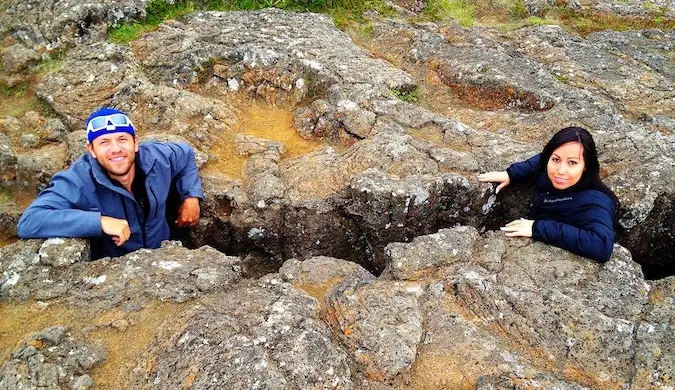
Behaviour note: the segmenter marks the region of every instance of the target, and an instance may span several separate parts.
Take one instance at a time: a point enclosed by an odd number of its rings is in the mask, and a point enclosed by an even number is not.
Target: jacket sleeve
[[[506,170],[512,185],[513,184],[518,184],[523,183],[537,176],[540,171],[539,167],[540,159],[540,153],[526,160],[521,162],[511,164]]]
[[[90,210],[88,206],[82,202],[82,194],[89,189],[84,189],[82,183],[66,171],[58,173],[52,178],[48,188],[42,191],[35,200],[23,213],[18,223],[18,234],[20,238],[35,238],[68,237],[80,238],[101,236],[101,213],[97,210]]]
[[[565,249],[573,253],[601,262],[608,261],[613,251],[614,237],[613,222],[615,213],[613,203],[609,199],[601,202],[594,201],[586,204],[579,211],[587,216],[584,221],[582,226],[578,227],[558,222],[554,220],[535,220],[533,227],[533,239]]]
[[[189,197],[195,197],[203,199],[204,195],[198,169],[195,160],[195,155],[193,149],[188,145],[184,143],[174,143],[172,144],[166,144],[171,148],[171,153],[169,157],[171,161],[171,170],[172,180],[175,181],[176,185],[181,201]]]

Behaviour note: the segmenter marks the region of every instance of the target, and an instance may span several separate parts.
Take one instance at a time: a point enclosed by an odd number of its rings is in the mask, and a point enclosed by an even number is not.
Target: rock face
[[[0,249],[0,318],[0,389],[23,387],[213,388],[462,389],[550,388],[569,389],[656,389],[673,387],[675,360],[674,276],[647,282],[637,260],[659,278],[672,273],[674,192],[668,179],[675,174],[672,31],[604,32],[581,38],[549,25],[503,33],[484,28],[464,29],[454,24],[373,22],[372,53],[359,47],[324,16],[271,10],[252,12],[200,12],[166,23],[127,46],[104,42],[105,27],[143,14],[146,3],[32,3],[5,1],[0,34],[12,34],[13,49],[4,51],[4,68],[19,73],[57,46],[65,51],[63,66],[43,78],[36,92],[54,111],[46,116],[34,113],[0,119],[0,172],[3,188],[38,187],[83,151],[83,121],[93,109],[108,104],[129,112],[144,139],[185,140],[196,148],[200,167],[230,158],[241,162],[239,177],[215,170],[205,176],[201,223],[189,233],[190,250],[172,242],[157,250],[141,250],[119,258],[90,261],[87,241],[75,239],[24,240]],[[619,196],[618,241],[610,261],[602,265],[528,239],[510,239],[489,230],[526,213],[531,188],[508,188],[498,196],[474,178],[477,172],[502,169],[539,151],[552,133],[569,124],[589,127],[599,147],[604,179]],[[322,147],[290,157],[293,143],[242,130],[243,98],[288,108],[301,139],[325,142]],[[0,202],[0,227],[14,225],[19,205]],[[117,338],[130,339],[132,333],[135,354],[120,358]],[[425,96],[425,107],[396,99],[415,93]],[[115,371],[115,385],[106,382],[105,370]],[[273,266],[253,269],[264,258]],[[395,59],[405,71],[380,58]],[[402,5],[416,12],[420,3]]]
[[[125,47],[90,39],[69,50],[60,71],[46,75],[37,91],[72,131],[81,128],[88,113],[98,106],[113,105],[130,113],[140,131],[152,137],[158,134],[187,140],[212,162],[221,145],[234,142],[237,158],[245,159],[240,179],[222,176],[207,185],[204,221],[192,235],[191,246],[209,245],[229,253],[262,252],[279,259],[325,255],[356,261],[379,273],[384,267],[383,249],[389,242],[406,241],[456,223],[492,229],[527,212],[528,189],[508,189],[498,198],[474,179],[477,172],[502,169],[537,152],[555,130],[573,124],[590,128],[598,145],[605,180],[623,202],[619,215],[618,238],[648,270],[649,277],[673,273],[667,255],[675,244],[671,234],[673,193],[667,179],[675,170],[672,130],[673,68],[667,53],[674,40],[671,31],[596,33],[583,40],[552,26],[529,27],[506,35],[485,29],[462,29],[455,25],[374,23],[373,44],[392,49],[414,71],[427,66],[428,80],[451,92],[455,105],[433,111],[393,98],[391,90],[403,95],[416,88],[416,77],[358,47],[322,14],[295,14],[273,9],[254,12],[197,12],[177,21],[169,21]],[[286,156],[290,146],[240,133],[241,112],[236,101],[241,95],[293,108],[297,132],[306,139],[319,139],[348,147],[328,147],[291,159]],[[38,178],[40,183],[81,151],[81,136],[74,132],[58,139],[69,147],[47,145],[23,154],[8,149],[2,166],[15,167],[21,177]],[[39,133],[37,139],[22,137],[25,144],[46,142]],[[47,150],[51,158],[36,161]]]
[[[63,244],[26,240],[2,249],[2,302],[37,298],[45,305],[66,305],[73,310],[113,310],[117,307],[142,307],[157,299],[184,302],[182,311],[152,329],[152,341],[124,377],[116,381],[125,388],[210,388],[215,383],[229,387],[377,389],[390,388],[506,388],[538,384],[560,388],[640,389],[670,386],[675,356],[673,349],[673,277],[648,284],[627,250],[617,245],[609,262],[600,264],[527,239],[509,239],[498,233],[479,234],[473,227],[461,226],[417,238],[410,243],[391,243],[386,248],[386,272],[378,278],[352,262],[326,257],[287,261],[277,274],[270,274],[256,281],[238,282],[237,259],[225,257],[208,248],[189,250],[172,245],[155,251],[142,250],[117,259],[83,262],[87,248],[72,251],[72,265],[54,266],[43,253],[58,245],[68,248],[78,241]],[[50,355],[37,359],[50,367],[30,366],[34,355],[42,352],[32,341],[16,350],[0,370],[0,385],[38,377],[48,386],[65,381],[65,376],[33,374],[19,378],[16,374],[23,363],[41,372],[60,364],[73,372],[67,380],[88,383],[88,369],[102,359],[75,352],[68,354],[92,363],[88,366],[75,366],[59,357],[66,349],[81,351],[82,347],[48,348]],[[42,336],[30,336],[30,340],[47,340],[49,346],[60,343]],[[42,333],[66,334],[65,328],[58,326]],[[113,321],[111,326],[125,329],[126,321]],[[86,337],[76,345],[91,345]]]
[[[100,346],[83,344],[74,337],[66,327],[57,325],[43,330],[33,335],[16,350],[0,371],[0,389],[38,388],[51,389],[68,388],[85,390],[93,387],[94,383],[88,373],[94,366],[101,365],[105,359],[105,353]]]

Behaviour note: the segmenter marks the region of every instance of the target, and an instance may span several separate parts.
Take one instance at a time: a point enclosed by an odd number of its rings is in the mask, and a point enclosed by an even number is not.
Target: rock
[[[387,381],[408,370],[415,361],[418,347],[422,337],[422,312],[417,301],[423,290],[420,285],[374,282],[361,286],[346,282],[333,291],[330,302],[335,318],[335,326],[340,333],[340,337],[349,349],[351,355],[364,369],[366,375],[370,380]]]
[[[86,389],[93,386],[93,381],[86,373],[94,367],[103,363],[107,356],[101,347],[96,345],[85,343],[71,334],[65,326],[55,326],[43,330],[34,335],[20,345],[12,354],[11,358],[0,367],[0,384],[6,389],[21,388],[43,388],[54,389],[69,386]],[[79,377],[71,383],[68,378]]]
[[[65,144],[48,145],[17,156],[17,177],[25,183],[47,184],[53,175],[64,168],[67,160],[67,148]]]
[[[51,238],[44,241],[38,253],[40,263],[51,266],[56,268],[61,267],[68,267],[76,262],[91,261],[89,241],[85,239],[59,238]]]
[[[419,279],[418,273],[460,262],[465,262],[472,258],[473,245],[478,238],[478,232],[473,228],[462,226],[451,229],[442,229],[434,234],[417,237],[410,243],[392,243],[386,246],[385,251],[386,255],[390,260],[386,265],[383,275],[399,280],[415,280]]]
[[[71,388],[74,390],[87,390],[93,387],[95,383],[89,375],[82,375],[74,378],[71,384]]]
[[[316,301],[272,277],[261,284],[243,288],[232,294],[214,296],[213,307],[197,307],[181,319],[164,324],[162,331],[163,336],[141,357],[130,381],[131,387],[168,388],[182,387],[186,383],[196,388],[209,387],[213,378],[217,376],[219,385],[232,389],[247,389],[257,385],[267,388],[354,388],[346,355],[331,338],[329,328],[316,317]]]
[[[129,0],[117,3],[106,4],[93,2],[86,0],[65,4],[55,1],[37,4],[13,0],[4,5],[7,27],[12,29],[13,35],[28,47],[35,49],[53,48],[75,44],[90,40],[106,40],[106,28],[114,26],[134,19],[139,20],[145,17],[145,2],[141,2]]]
[[[291,282],[295,287],[304,291],[318,300],[320,304],[325,304],[329,302],[329,298],[332,294],[335,288],[341,283],[368,283],[374,281],[376,277],[362,267],[354,263],[330,257],[318,256],[301,261],[296,259],[291,259],[285,262],[278,272],[284,281]]]
[[[240,258],[226,256],[207,246],[193,251],[175,245],[155,250],[143,249],[119,258],[77,263],[83,253],[75,251],[72,258],[44,257],[44,253],[57,248],[48,239],[39,251],[33,246],[26,248],[24,241],[1,249],[3,257],[15,258],[13,262],[0,264],[4,281],[0,290],[0,298],[25,299],[31,298],[43,300],[64,299],[74,305],[85,304],[91,307],[110,308],[132,298],[139,304],[151,299],[170,300],[176,302],[184,302],[204,294],[226,289],[241,277]],[[40,262],[48,261],[49,267],[36,263],[33,257],[37,254]]]
[[[286,147],[280,142],[267,140],[263,138],[240,134],[235,135],[235,145],[239,154],[245,156],[249,156],[266,152],[271,152],[277,155],[277,162],[286,151]]]
[[[3,57],[3,69],[10,73],[14,73],[19,72],[27,68],[31,63],[35,63],[41,59],[40,55],[35,51],[21,44],[14,44],[8,48]]]
[[[4,134],[0,133],[0,182],[4,182],[13,180],[16,174],[16,170],[17,158],[11,146],[11,141],[9,137]]]

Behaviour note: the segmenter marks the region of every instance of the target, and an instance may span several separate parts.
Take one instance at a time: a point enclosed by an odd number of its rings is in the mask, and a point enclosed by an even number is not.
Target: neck
[[[115,180],[119,182],[126,190],[133,194],[132,188],[132,184],[134,180],[135,176],[135,162],[126,174],[120,175],[116,175],[109,173],[108,174],[110,178]]]

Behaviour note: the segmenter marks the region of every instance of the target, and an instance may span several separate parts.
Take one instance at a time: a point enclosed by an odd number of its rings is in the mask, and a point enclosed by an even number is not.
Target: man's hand
[[[518,219],[509,223],[505,226],[500,228],[503,232],[504,231],[506,236],[511,237],[532,237],[532,230],[534,221],[522,218]]]
[[[497,172],[489,172],[483,173],[478,175],[478,180],[482,182],[492,182],[499,183],[496,189],[496,195],[502,189],[510,184],[510,178],[506,171],[501,171]]]
[[[195,226],[199,219],[200,213],[199,198],[189,197],[185,198],[178,211],[178,217],[176,221],[175,221],[178,227],[188,227]]]
[[[129,238],[131,233],[129,225],[127,220],[114,218],[106,216],[101,216],[101,225],[102,231],[106,234],[110,235],[117,246],[122,246]]]

